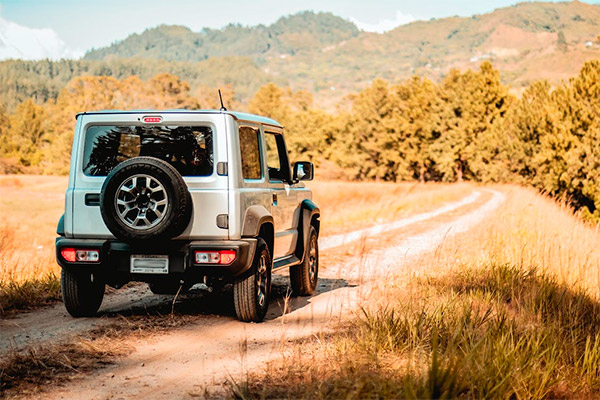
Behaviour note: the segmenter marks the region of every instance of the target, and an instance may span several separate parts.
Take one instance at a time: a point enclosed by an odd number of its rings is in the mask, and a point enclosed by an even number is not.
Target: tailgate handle
[[[85,193],[85,205],[88,206],[99,206],[100,204],[100,194],[91,193],[87,193],[86,195]]]

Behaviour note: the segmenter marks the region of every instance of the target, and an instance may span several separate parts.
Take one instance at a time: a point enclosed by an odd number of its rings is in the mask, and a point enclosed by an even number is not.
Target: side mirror
[[[304,161],[295,162],[293,166],[293,181],[308,181],[313,179],[314,175],[314,166],[312,162]]]

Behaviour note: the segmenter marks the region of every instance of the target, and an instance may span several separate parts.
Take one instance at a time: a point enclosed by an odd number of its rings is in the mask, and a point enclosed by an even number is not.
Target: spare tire
[[[100,208],[102,217],[109,230],[119,239],[130,242],[148,241],[169,239],[180,235],[189,223],[192,212],[192,201],[185,182],[177,170],[172,166],[161,159],[150,157],[135,157],[121,163],[110,172],[103,185],[100,197]]]

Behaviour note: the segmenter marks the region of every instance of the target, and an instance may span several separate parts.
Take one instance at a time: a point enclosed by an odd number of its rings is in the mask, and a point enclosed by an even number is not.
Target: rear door
[[[174,166],[182,175],[192,198],[193,206],[192,220],[181,237],[188,238],[228,239],[228,230],[218,227],[215,221],[218,215],[228,215],[228,188],[227,177],[215,173],[218,162],[227,162],[224,115],[218,114],[184,113],[150,113],[160,121],[150,124],[142,122],[147,114],[129,113],[112,113],[84,114],[79,129],[79,139],[73,144],[78,148],[72,153],[77,155],[71,172],[74,177],[70,203],[71,215],[70,221],[65,216],[65,223],[71,228],[70,237],[83,238],[114,238],[102,219],[99,204],[100,192],[107,175],[118,163],[135,156],[148,156],[160,158]]]

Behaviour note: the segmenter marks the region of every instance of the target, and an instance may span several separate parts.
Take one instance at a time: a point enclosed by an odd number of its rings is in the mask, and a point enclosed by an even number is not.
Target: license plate
[[[130,273],[155,274],[168,274],[169,261],[169,257],[165,255],[132,255],[130,259]]]

